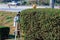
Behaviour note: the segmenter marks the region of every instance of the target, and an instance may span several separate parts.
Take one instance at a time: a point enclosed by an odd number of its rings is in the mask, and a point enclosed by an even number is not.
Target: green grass
[[[13,26],[13,20],[16,14],[15,12],[8,12],[0,11],[0,25],[7,26]]]
[[[13,27],[13,24],[14,20],[13,22],[15,15],[16,17],[16,12],[10,12],[0,11],[0,28],[3,28],[1,26]],[[12,34],[13,31],[11,27],[12,32],[11,30],[10,34]]]

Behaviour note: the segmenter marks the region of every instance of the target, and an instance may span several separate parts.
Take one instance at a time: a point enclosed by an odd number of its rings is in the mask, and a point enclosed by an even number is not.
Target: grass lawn
[[[13,26],[13,21],[14,17],[16,14],[17,13],[9,12],[5,12],[1,11],[3,12],[0,11],[0,25],[7,26]]]
[[[10,34],[12,34],[14,30],[13,24],[13,20],[16,15],[16,13],[14,12],[10,12],[0,11],[0,26],[6,26],[10,27],[11,31],[10,29]],[[14,40],[14,38],[12,39],[5,39],[8,40]],[[22,38],[19,39],[24,40]],[[18,40],[18,39],[17,38],[17,40]]]
[[[12,28],[13,26],[13,20],[16,14],[15,12],[10,12],[0,11],[0,26],[6,26]],[[9,30],[11,31],[10,34],[14,33],[13,32],[12,33],[13,29]]]

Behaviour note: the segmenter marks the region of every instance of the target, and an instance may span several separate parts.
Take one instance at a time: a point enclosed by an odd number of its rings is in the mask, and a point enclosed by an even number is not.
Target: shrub
[[[7,16],[6,19],[11,19],[12,17],[11,16]]]
[[[6,40],[4,39],[8,38],[9,33],[10,29],[9,27],[1,26],[0,27],[0,36],[1,40]]]
[[[60,31],[59,33],[60,27],[60,9],[27,9],[29,10],[25,10],[21,12],[21,21],[20,19],[21,23],[21,28],[24,32],[25,36],[24,34],[25,40],[59,40],[60,34],[59,35]]]

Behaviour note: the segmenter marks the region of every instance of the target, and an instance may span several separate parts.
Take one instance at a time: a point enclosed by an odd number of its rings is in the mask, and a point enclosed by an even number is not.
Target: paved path
[[[23,10],[32,8],[32,6],[16,6],[18,7],[14,6],[10,6],[10,9],[9,6],[6,4],[0,4],[0,11],[4,11],[15,12],[22,11]],[[52,8],[49,6],[37,6],[37,8]],[[55,6],[55,8],[59,9],[59,6]]]
[[[10,9],[9,6],[6,4],[0,4],[0,11],[4,11],[15,12],[22,11],[23,10],[32,8],[32,6],[16,6],[18,7],[14,6],[10,6]],[[49,6],[37,6],[37,8],[52,8]],[[55,6],[55,8],[59,9],[60,7],[59,6]]]

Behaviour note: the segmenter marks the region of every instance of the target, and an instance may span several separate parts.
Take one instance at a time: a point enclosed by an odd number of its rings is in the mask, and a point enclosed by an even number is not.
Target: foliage
[[[4,40],[4,39],[8,38],[9,33],[10,29],[9,27],[1,26],[0,27],[0,37],[1,39],[0,40]]]
[[[11,16],[7,16],[6,19],[11,19],[12,17]]]
[[[25,37],[25,40],[59,40],[60,36],[60,31],[59,33],[60,27],[60,9],[27,9],[29,10],[25,10],[21,12],[21,21],[20,19],[21,23],[21,28],[24,32],[25,36],[24,34]]]

